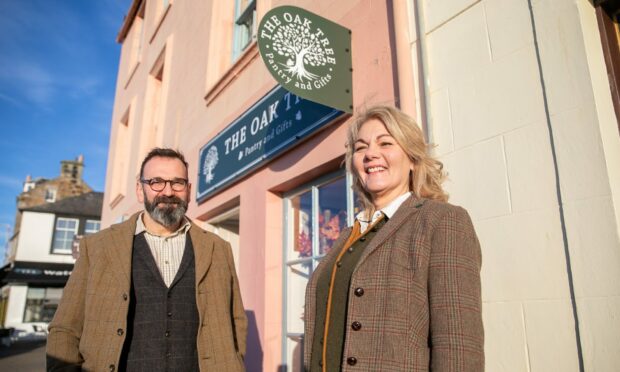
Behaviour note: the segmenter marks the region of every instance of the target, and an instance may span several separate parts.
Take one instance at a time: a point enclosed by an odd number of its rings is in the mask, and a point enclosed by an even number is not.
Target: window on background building
[[[45,201],[48,202],[52,203],[56,201],[57,189],[55,188],[47,188],[45,194]]]
[[[306,285],[312,273],[320,261],[331,249],[340,232],[346,227],[352,225],[355,211],[349,177],[339,171],[339,174],[320,179],[285,197],[286,215],[286,235],[284,260],[286,271],[285,298],[286,348],[286,363],[290,371],[302,371],[303,338],[304,328],[303,317]]]
[[[44,322],[49,323],[52,319],[57,308],[62,294],[62,288],[45,288],[29,287],[27,293],[23,319],[23,323],[36,322]]]
[[[74,237],[78,231],[79,223],[78,219],[58,217],[56,221],[52,249],[52,254],[72,254],[72,244]]]
[[[101,224],[99,220],[86,220],[84,230],[84,235],[92,234],[97,232],[100,231],[100,224]]]
[[[235,20],[233,38],[233,60],[237,59],[242,52],[247,48],[256,37],[257,24],[256,23],[256,0],[235,0]]]

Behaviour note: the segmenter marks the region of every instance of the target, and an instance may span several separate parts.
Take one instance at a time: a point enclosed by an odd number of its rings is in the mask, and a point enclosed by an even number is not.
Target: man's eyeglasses
[[[141,179],[140,182],[144,184],[148,184],[152,190],[156,192],[160,192],[164,190],[167,183],[170,183],[171,189],[177,192],[184,191],[189,183],[187,179],[176,178],[171,180],[166,180],[159,178],[153,178],[151,179]]]

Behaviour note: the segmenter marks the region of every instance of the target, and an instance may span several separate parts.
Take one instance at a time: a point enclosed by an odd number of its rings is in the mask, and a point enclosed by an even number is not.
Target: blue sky
[[[84,179],[94,190],[103,191],[112,111],[120,51],[120,45],[116,43],[116,36],[132,0],[2,0],[0,16],[0,129],[0,146],[4,155],[0,161],[0,254],[5,246],[6,228],[13,225],[16,205],[16,197],[21,191],[25,176],[53,178],[59,175],[60,161],[75,159],[80,153],[85,157]]]

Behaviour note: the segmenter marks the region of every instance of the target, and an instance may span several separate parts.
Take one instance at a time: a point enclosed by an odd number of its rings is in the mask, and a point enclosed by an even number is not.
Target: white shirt
[[[180,265],[183,255],[186,242],[186,236],[188,231],[191,226],[190,222],[184,217],[185,223],[180,226],[174,233],[168,236],[159,236],[148,232],[144,224],[143,219],[144,212],[142,212],[137,220],[136,225],[135,236],[143,232],[148,245],[164,282],[168,288],[175,277]]]
[[[411,192],[406,192],[408,193],[403,194],[395,199],[383,208],[374,212],[370,221],[365,219],[365,211],[362,211],[356,215],[356,219],[360,222],[360,232],[363,233],[368,227],[370,225],[377,221],[384,213],[388,218],[392,218],[392,217],[396,212],[405,200],[406,200],[411,196]]]

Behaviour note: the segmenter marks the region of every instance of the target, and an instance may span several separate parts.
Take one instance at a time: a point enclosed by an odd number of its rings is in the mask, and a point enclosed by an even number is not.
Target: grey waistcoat
[[[199,371],[196,341],[199,323],[199,314],[196,306],[195,289],[195,263],[192,243],[188,233],[182,260],[178,271],[169,288],[165,285],[145,238],[142,233],[134,237],[132,260],[132,274],[131,299],[128,317],[126,338],[118,370],[151,372],[166,371]]]

